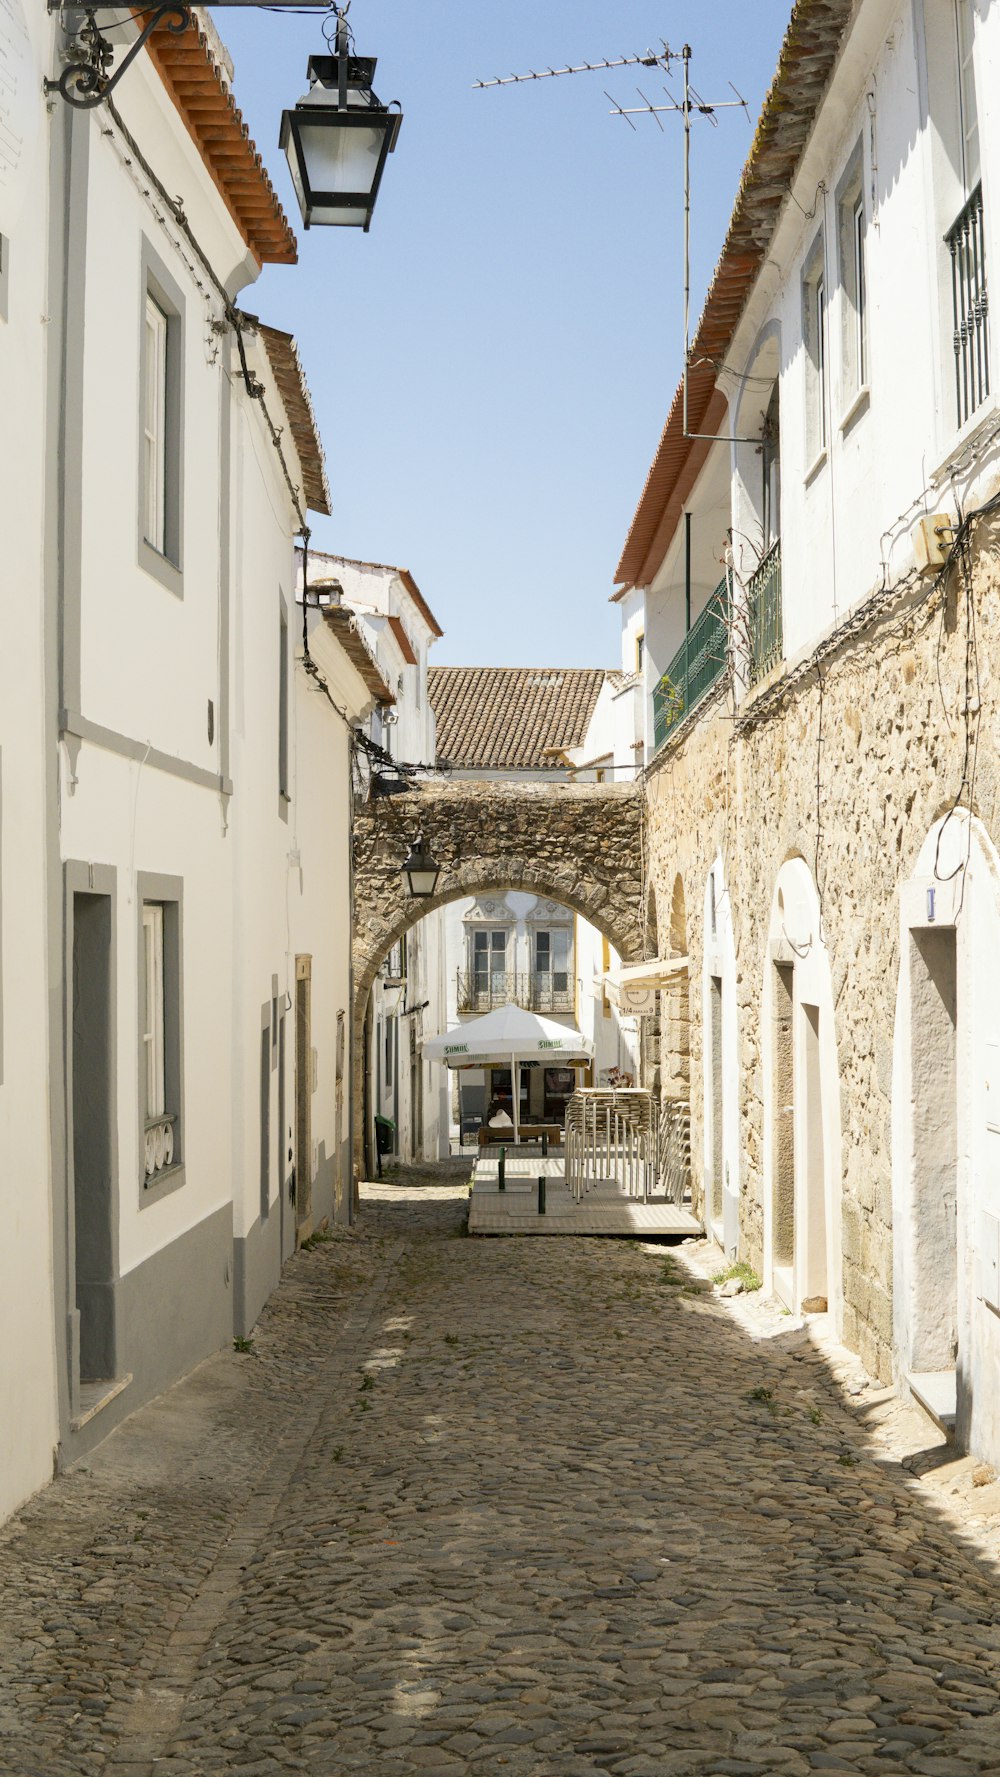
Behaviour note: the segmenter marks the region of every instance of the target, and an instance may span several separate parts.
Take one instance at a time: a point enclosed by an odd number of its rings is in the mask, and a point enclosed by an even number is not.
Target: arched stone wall
[[[625,962],[642,961],[645,945],[645,910],[642,887],[642,797],[635,785],[462,780],[427,783],[419,790],[366,804],[355,812],[354,828],[354,1034],[356,1159],[360,1159],[365,1014],[371,989],[382,961],[399,938],[427,914],[458,899],[488,892],[520,891],[549,897],[574,910],[601,931]],[[408,898],[400,867],[417,835],[421,833],[442,870],[436,895],[416,902]]]

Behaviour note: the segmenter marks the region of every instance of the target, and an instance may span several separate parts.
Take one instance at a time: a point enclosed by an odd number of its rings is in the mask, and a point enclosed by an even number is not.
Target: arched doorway
[[[763,991],[765,1127],[764,1134],[764,1214],[765,1284],[792,1312],[830,1310],[838,1327],[841,1319],[841,1155],[839,1075],[829,957],[823,937],[820,904],[809,868],[801,857],[789,859],[779,873],[772,904]]]
[[[895,1361],[902,1379],[961,1444],[991,1462],[1000,1462],[1000,996],[1000,859],[983,825],[962,809],[949,814],[931,828],[911,876],[900,888],[900,957],[893,1053],[893,1304]]]

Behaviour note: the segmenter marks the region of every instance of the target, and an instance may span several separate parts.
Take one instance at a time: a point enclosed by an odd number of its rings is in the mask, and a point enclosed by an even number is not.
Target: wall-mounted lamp
[[[402,119],[398,108],[383,106],[371,89],[377,59],[353,55],[345,7],[334,8],[336,53],[311,57],[308,64],[309,92],[290,110],[283,111],[280,134],[306,229],[314,225],[343,225],[369,228],[386,158],[394,150]],[[60,0],[48,0],[49,11],[66,11],[76,33],[69,39],[66,63],[58,79],[43,82],[47,93],[57,93],[75,109],[95,108],[110,96],[161,22],[171,33],[182,34],[193,22],[193,0],[157,0],[144,12],[144,22],[118,65],[113,67],[116,47],[98,25],[98,15],[121,14],[122,6],[109,0],[90,0],[78,29],[79,10]],[[201,0],[208,7],[241,6],[330,12],[329,0]]]
[[[406,880],[409,896],[413,898],[426,898],[434,895],[441,872],[440,868],[421,835],[417,838],[409,856],[401,867],[401,872]]]
[[[336,54],[310,57],[308,64],[309,90],[292,110],[283,111],[279,144],[285,152],[306,228],[316,225],[354,226],[369,229],[386,160],[395,147],[402,119],[400,110],[381,105],[372,88],[377,59],[353,55],[344,10],[337,13]]]

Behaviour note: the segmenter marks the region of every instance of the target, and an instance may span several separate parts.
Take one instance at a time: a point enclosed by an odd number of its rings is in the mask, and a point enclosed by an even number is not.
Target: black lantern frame
[[[314,225],[359,226],[368,233],[388,155],[395,149],[402,120],[401,111],[382,105],[372,89],[377,59],[349,54],[346,22],[338,19],[337,54],[310,56],[308,66],[310,93],[293,108],[282,113],[279,145],[286,154],[306,230]],[[374,173],[367,188],[354,190],[332,189],[318,184],[311,170],[307,135],[318,130],[334,132],[355,131],[375,132],[381,138]],[[346,212],[334,220],[322,212]]]
[[[401,867],[401,872],[406,880],[408,893],[411,899],[428,898],[434,896],[441,873],[441,869],[424,840],[423,835],[419,835],[416,840],[408,857]],[[418,879],[429,880],[429,886],[416,886]]]

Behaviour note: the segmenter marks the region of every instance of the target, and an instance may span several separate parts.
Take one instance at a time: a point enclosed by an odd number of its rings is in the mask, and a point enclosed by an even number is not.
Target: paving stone
[[[663,1286],[662,1251],[620,1241],[461,1240],[467,1197],[444,1182],[367,1186],[361,1226],[293,1259],[255,1332],[253,1358],[225,1352],[122,1426],[93,1456],[38,1497],[0,1534],[0,1777],[348,1777],[596,1777],[800,1777],[839,1770],[863,1777],[1000,1777],[995,1709],[1000,1622],[990,1570],[976,1558],[1000,1531],[974,1508],[995,1482],[974,1488],[968,1460],[935,1469],[891,1396],[868,1388],[857,1366],[747,1292],[732,1301]],[[683,1268],[702,1264],[697,1244],[679,1253]]]

